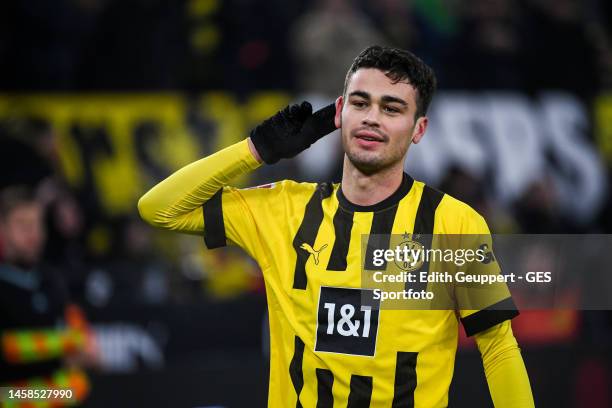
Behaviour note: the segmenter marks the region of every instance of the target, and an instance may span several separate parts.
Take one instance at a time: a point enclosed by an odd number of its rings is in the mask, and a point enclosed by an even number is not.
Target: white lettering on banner
[[[412,152],[406,162],[407,171],[416,178],[435,185],[439,184],[446,175],[449,168],[455,166],[459,167],[475,177],[479,177],[485,173],[491,161],[490,154],[487,154],[487,142],[493,129],[488,129],[490,122],[483,107],[482,98],[466,93],[442,93],[435,98],[429,112],[429,125],[426,135],[418,145],[411,147]]]
[[[606,183],[605,175],[600,155],[596,152],[594,146],[586,137],[589,130],[589,119],[585,108],[576,98],[566,94],[558,93],[548,93],[541,96],[543,118],[546,122],[546,128],[549,132],[549,145],[552,150],[558,166],[551,174],[556,188],[562,210],[582,222],[588,222],[596,214],[596,210],[604,203]]]
[[[164,367],[164,357],[162,348],[154,338],[145,330],[136,324],[130,323],[114,323],[110,324],[96,324],[93,326],[100,353],[100,365],[106,372],[123,373],[135,372],[140,368],[138,364],[144,364],[147,368],[158,369]]]
[[[540,132],[537,119],[531,112],[529,102],[525,97],[514,95],[494,95],[485,98],[483,105],[487,106],[490,113],[491,133],[491,148],[492,152],[491,163],[495,170],[495,189],[497,197],[504,202],[510,202],[520,196],[528,186],[539,179],[543,175],[544,156],[542,149],[543,140],[539,136]]]
[[[441,182],[451,167],[457,166],[478,179],[492,178],[497,199],[504,203],[509,204],[520,198],[535,181],[547,182],[548,177],[553,180],[560,209],[577,222],[590,222],[604,201],[606,185],[603,167],[593,144],[588,141],[588,118],[583,104],[572,95],[560,93],[544,93],[535,102],[518,93],[496,92],[483,94],[453,93],[442,93],[435,98],[430,113],[430,125],[426,135],[418,145],[410,148],[412,152],[406,162],[407,171],[415,177],[435,185]]]

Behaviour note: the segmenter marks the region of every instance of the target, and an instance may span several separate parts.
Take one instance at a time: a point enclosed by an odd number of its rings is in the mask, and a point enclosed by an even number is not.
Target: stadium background
[[[122,406],[265,406],[267,388],[265,294],[257,266],[238,250],[204,251],[202,239],[154,231],[137,217],[136,201],[143,192],[178,167],[246,137],[250,128],[289,102],[304,98],[321,107],[339,94],[349,62],[363,47],[376,42],[410,49],[435,68],[440,86],[431,111],[431,127],[423,143],[412,148],[407,161],[411,174],[471,204],[485,215],[494,233],[611,233],[609,190],[612,159],[612,5],[606,0],[411,0],[354,1],[328,0],[302,2],[239,0],[25,0],[0,4],[0,185],[34,184],[53,198],[47,217],[49,236],[43,262],[63,272],[74,299],[85,309],[100,344],[100,368],[90,371],[92,390],[85,407]],[[539,407],[609,407],[612,403],[612,317],[610,312],[545,311],[524,313],[513,323]],[[337,138],[332,135],[296,159],[263,169],[236,184],[246,186],[284,178],[308,180],[339,180],[341,151]],[[450,399],[450,407],[490,406],[479,353],[470,341],[462,339]]]

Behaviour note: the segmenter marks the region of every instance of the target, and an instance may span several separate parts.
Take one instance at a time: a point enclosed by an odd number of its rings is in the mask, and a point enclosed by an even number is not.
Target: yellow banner
[[[54,132],[59,149],[61,170],[69,184],[77,189],[92,187],[104,212],[111,216],[134,212],[136,201],[145,190],[181,166],[247,137],[252,127],[290,102],[290,95],[280,92],[264,92],[252,94],[245,102],[238,101],[233,95],[223,92],[209,92],[192,99],[183,95],[168,93],[132,94],[44,95],[0,95],[0,121],[33,118],[45,120]]]
[[[598,97],[595,101],[595,115],[594,132],[599,150],[609,165],[612,163],[612,94],[606,94]]]

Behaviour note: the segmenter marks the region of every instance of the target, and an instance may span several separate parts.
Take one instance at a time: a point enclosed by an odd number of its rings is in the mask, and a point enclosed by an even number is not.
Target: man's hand
[[[251,141],[261,159],[268,164],[273,164],[284,158],[291,158],[309,147],[319,139],[335,130],[334,118],[335,114],[335,105],[331,104],[313,114],[311,103],[303,102],[299,105],[292,105],[288,106],[263,122],[252,130],[250,136]]]

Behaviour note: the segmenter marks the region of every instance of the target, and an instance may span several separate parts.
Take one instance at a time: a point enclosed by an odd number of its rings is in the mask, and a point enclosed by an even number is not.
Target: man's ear
[[[341,128],[342,122],[342,112],[344,100],[343,102],[343,96],[339,96],[336,100],[335,102],[336,112],[334,119],[334,121],[336,128]]]
[[[422,116],[418,118],[416,123],[414,127],[411,139],[412,139],[412,143],[417,144],[418,144],[423,137],[427,128],[428,123],[428,119],[426,116]]]

